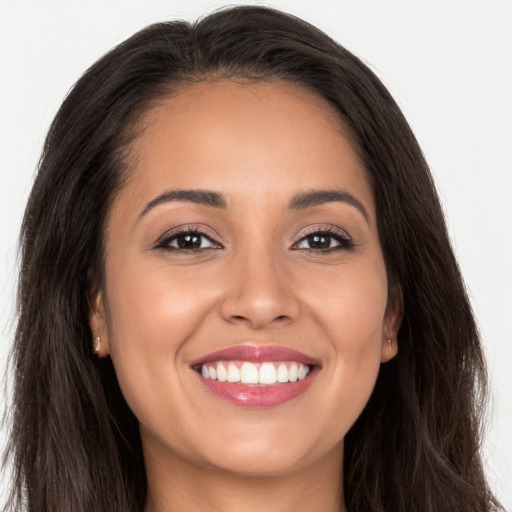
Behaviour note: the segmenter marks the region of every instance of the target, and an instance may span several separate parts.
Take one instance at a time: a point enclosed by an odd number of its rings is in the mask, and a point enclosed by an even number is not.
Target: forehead
[[[338,113],[325,99],[305,88],[291,83],[217,80],[189,85],[156,102],[142,118],[139,125],[139,134],[131,148],[132,163],[128,188],[143,195],[146,201],[161,193],[163,188],[205,188],[222,192],[229,199],[249,195],[253,197],[282,196],[286,202],[293,193],[312,189],[335,188],[351,189],[365,202],[372,216],[373,198],[364,167],[351,140],[350,133]]]

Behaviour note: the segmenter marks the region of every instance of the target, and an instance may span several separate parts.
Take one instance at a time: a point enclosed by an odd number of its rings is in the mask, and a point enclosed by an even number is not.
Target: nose
[[[277,258],[273,257],[272,252],[259,251],[247,257],[238,258],[231,268],[226,289],[221,306],[221,314],[224,320],[231,323],[242,324],[256,330],[288,324],[294,321],[298,318],[300,311],[298,298],[293,294],[292,278],[283,266],[278,264]]]

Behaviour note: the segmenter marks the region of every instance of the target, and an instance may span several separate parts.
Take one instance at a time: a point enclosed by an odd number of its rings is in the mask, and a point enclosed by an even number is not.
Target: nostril
[[[245,322],[256,323],[252,321],[251,320],[251,319],[245,316],[241,315],[233,315],[230,319],[236,322]],[[287,315],[280,315],[276,317],[270,322],[284,322],[290,320],[290,317]]]
[[[296,300],[290,296],[284,297],[280,295],[272,296],[262,296],[257,290],[246,286],[244,294],[240,295],[232,294],[223,297],[220,309],[220,313],[223,319],[234,324],[242,325],[246,324],[256,329],[268,327],[272,324],[281,326],[297,318],[299,314],[299,306]]]

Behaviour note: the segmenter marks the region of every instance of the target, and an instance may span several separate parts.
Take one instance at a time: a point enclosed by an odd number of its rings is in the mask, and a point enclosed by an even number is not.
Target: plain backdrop
[[[416,1],[277,0],[266,2],[229,2],[270,5],[300,16],[328,33],[368,63],[391,91],[405,113],[428,159],[440,193],[453,241],[480,326],[490,372],[493,396],[483,454],[491,483],[507,510],[512,510],[512,344],[510,332],[512,305],[512,96],[512,0]],[[193,19],[226,4],[222,2],[173,0],[106,1],[82,0],[0,0],[0,372],[4,371],[6,358],[12,339],[17,262],[16,257],[17,234],[46,130],[66,93],[87,67],[113,46],[149,23],[177,18]],[[0,435],[0,450],[5,444],[5,432]]]

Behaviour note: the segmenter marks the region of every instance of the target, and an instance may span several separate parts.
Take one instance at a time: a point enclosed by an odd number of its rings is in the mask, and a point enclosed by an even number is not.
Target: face
[[[139,421],[146,463],[181,461],[204,468],[219,468],[236,473],[278,475],[327,460],[341,461],[343,438],[364,408],[373,389],[381,364],[395,355],[399,312],[388,304],[388,280],[378,236],[373,194],[363,167],[338,116],[325,101],[305,89],[282,83],[237,83],[222,81],[193,85],[164,100],[143,117],[141,134],[133,144],[129,180],[113,203],[106,225],[105,281],[91,313],[91,328],[102,340],[101,357],[110,353],[124,397]]]

